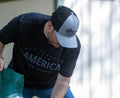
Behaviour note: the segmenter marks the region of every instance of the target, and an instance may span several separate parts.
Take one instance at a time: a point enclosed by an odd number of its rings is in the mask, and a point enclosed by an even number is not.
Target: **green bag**
[[[22,92],[24,84],[24,76],[21,74],[17,73],[11,69],[7,68],[9,69],[4,68],[2,72],[0,72],[0,98],[24,98],[22,96]]]

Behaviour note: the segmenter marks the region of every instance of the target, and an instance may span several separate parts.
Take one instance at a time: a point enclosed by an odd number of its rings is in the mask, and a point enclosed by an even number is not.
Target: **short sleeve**
[[[0,30],[0,41],[4,44],[6,44],[11,42],[15,42],[16,40],[16,36],[18,29],[19,19],[20,18],[16,17],[13,19],[5,26]]]
[[[60,70],[60,73],[62,76],[69,77],[71,76],[75,67],[78,56],[79,55],[81,46],[79,42],[79,44],[78,48],[71,49],[65,52],[69,52],[64,54],[66,55],[63,55],[64,58],[63,63]]]

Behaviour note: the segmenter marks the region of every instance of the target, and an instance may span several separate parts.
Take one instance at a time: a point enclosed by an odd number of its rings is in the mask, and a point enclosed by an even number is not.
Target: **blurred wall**
[[[52,12],[54,8],[54,0],[14,0],[12,1],[0,2],[0,29],[5,26],[8,22],[16,16],[17,16],[23,13],[34,12],[38,12],[46,14],[51,15]],[[5,66],[7,66],[10,60],[12,55],[12,51],[13,43],[6,45],[3,53],[3,57],[5,58]]]
[[[120,0],[71,0],[69,3],[69,0],[64,0],[63,4],[69,7],[75,11],[78,16],[80,20],[80,24],[79,29],[77,34],[80,39],[81,43],[81,48],[80,55],[78,58],[76,66],[72,77],[70,86],[75,96],[75,98],[120,98]]]

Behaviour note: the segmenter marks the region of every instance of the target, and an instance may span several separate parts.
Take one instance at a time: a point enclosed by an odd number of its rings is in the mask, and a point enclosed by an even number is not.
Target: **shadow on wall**
[[[0,3],[3,2],[15,1],[16,0],[0,0]]]

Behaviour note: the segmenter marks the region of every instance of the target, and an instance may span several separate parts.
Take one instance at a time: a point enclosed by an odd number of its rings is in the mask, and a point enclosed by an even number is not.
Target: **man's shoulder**
[[[35,12],[31,12],[29,13],[25,13],[20,15],[20,22],[25,23],[38,23],[43,21],[44,20],[49,20],[50,16],[48,15],[43,14],[41,13]]]
[[[76,48],[79,49],[81,48],[81,43],[79,37],[78,39],[78,35],[77,37],[76,35],[78,47]]]

